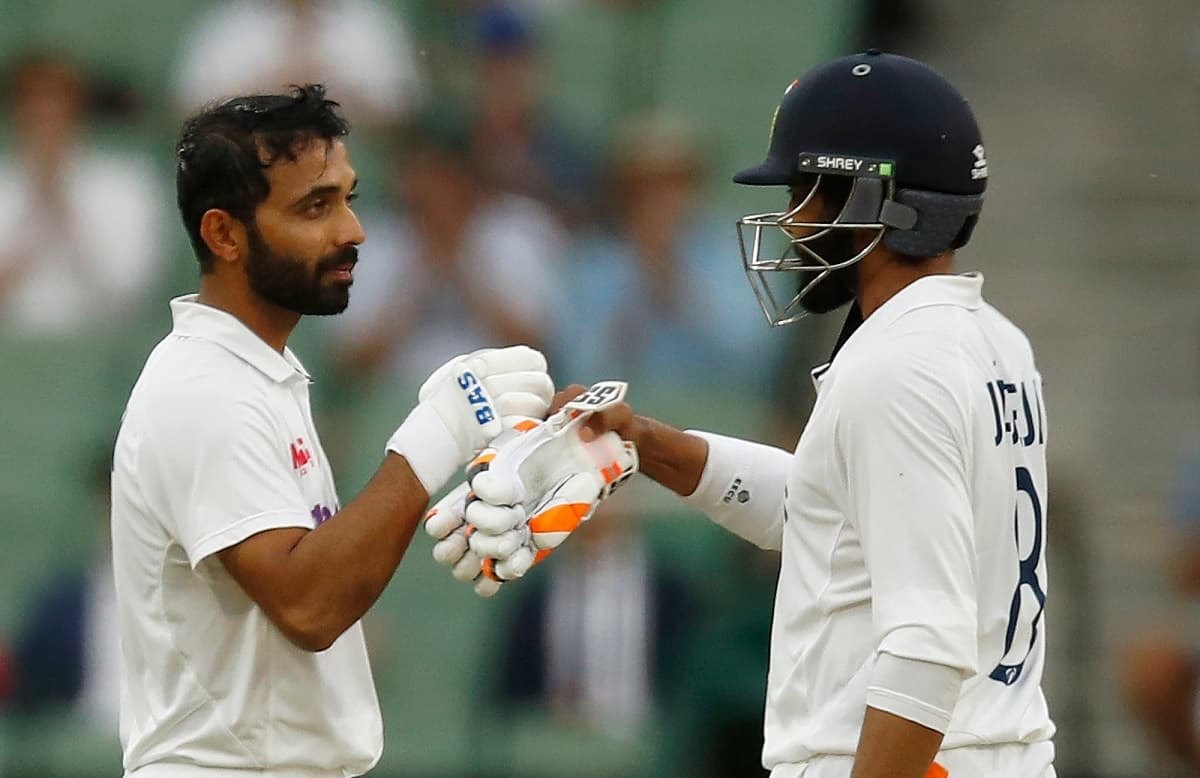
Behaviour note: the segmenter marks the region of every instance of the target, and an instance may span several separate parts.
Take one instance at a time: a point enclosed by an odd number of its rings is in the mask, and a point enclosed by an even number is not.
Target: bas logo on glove
[[[483,389],[475,375],[468,370],[464,370],[457,378],[458,385],[466,394],[468,402],[472,405],[480,405],[474,411],[476,419],[480,425],[485,425],[496,419],[495,413]]]
[[[506,418],[531,416],[539,418],[548,410],[553,393],[553,383],[546,371],[546,360],[540,352],[524,345],[499,349],[483,349],[453,358],[433,372],[418,391],[418,404],[388,440],[386,450],[405,457],[427,494],[438,492],[455,471],[502,432]]]

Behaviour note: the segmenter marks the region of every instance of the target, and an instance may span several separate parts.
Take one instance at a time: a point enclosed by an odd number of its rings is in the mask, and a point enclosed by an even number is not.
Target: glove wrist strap
[[[419,403],[388,440],[385,452],[390,451],[405,457],[413,471],[431,498],[455,473],[464,457],[454,436],[434,409],[426,403]]]

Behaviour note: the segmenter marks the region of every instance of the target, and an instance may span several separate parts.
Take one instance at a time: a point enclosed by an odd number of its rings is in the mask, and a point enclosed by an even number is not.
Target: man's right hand
[[[547,422],[529,419],[513,424],[468,466],[466,481],[426,513],[425,530],[435,539],[434,560],[449,567],[458,580],[472,581],[481,596],[492,596],[501,582],[520,577],[567,538],[617,485],[637,470],[637,451],[611,431],[586,444],[579,437],[579,426],[588,416],[620,402],[626,388],[623,382],[600,382],[586,392],[570,392]]]
[[[431,374],[419,391],[419,403],[389,440],[386,449],[405,457],[429,495],[436,493],[456,471],[501,432],[503,418],[521,416],[542,419],[548,411],[553,393],[553,381],[548,377],[545,356],[526,345],[499,349],[485,349],[453,358]]]
[[[621,439],[636,443],[636,436],[638,432],[638,418],[629,404],[623,400],[592,412],[581,425],[581,437],[586,443],[595,440],[608,431],[616,432]],[[590,389],[580,384],[572,384],[554,394],[547,415],[552,415],[568,403],[574,401]]]
[[[595,411],[583,423],[580,430],[580,439],[589,444],[611,430],[620,438],[633,444],[638,452],[640,473],[682,496],[687,496],[693,493],[699,482],[707,458],[708,446],[704,439],[683,432],[657,420],[636,414],[627,402],[621,401]],[[579,384],[572,384],[554,396],[549,412],[553,414],[561,407],[584,393],[587,389]]]

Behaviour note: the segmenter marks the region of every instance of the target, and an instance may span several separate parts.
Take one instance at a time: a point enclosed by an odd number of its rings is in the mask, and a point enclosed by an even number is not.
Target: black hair
[[[204,212],[214,208],[224,210],[248,225],[253,225],[255,208],[269,196],[270,184],[264,171],[280,159],[295,161],[298,151],[314,140],[332,141],[349,133],[349,123],[338,111],[339,103],[326,99],[324,85],[293,86],[288,94],[253,95],[236,97],[205,107],[184,122],[176,148],[176,187],[177,203],[191,244],[204,272],[211,268],[212,257],[199,232]]]

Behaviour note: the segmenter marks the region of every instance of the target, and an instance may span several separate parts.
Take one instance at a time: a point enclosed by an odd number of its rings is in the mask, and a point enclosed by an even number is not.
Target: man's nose
[[[338,236],[338,245],[358,245],[364,242],[365,238],[365,234],[358,216],[351,210],[347,207],[345,217],[341,224]]]

